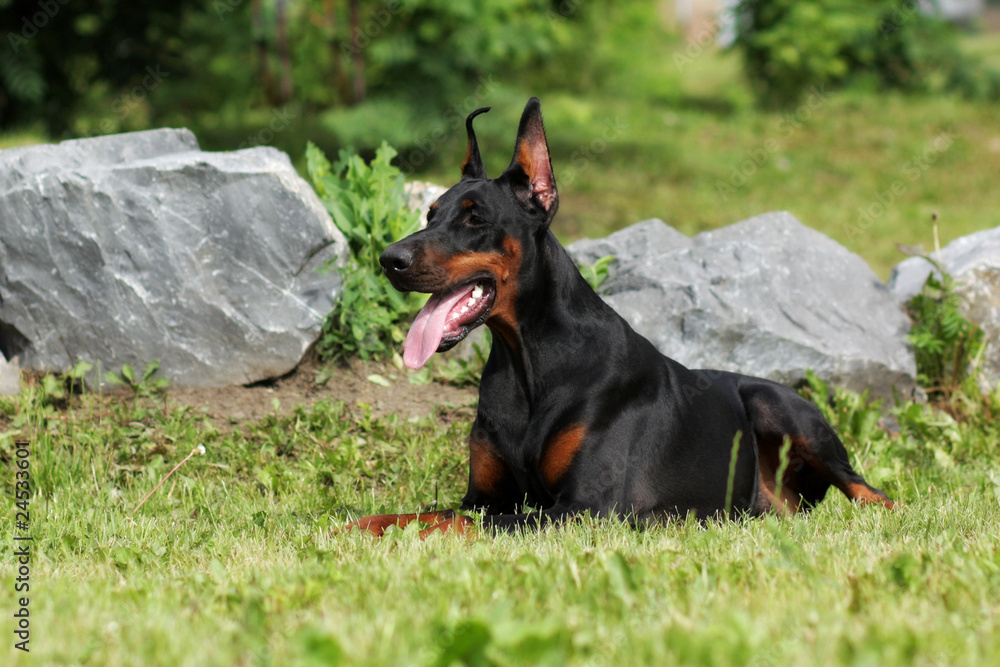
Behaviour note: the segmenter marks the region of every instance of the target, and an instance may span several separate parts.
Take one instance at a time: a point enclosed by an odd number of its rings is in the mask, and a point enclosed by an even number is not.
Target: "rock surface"
[[[20,394],[21,384],[20,370],[17,360],[8,361],[0,354],[0,396],[8,396]]]
[[[567,248],[576,261],[588,264],[605,255],[615,255],[609,278],[599,290],[606,301],[665,354],[691,368],[717,368],[763,377],[792,385],[802,382],[809,368],[823,379],[858,391],[870,388],[875,396],[891,397],[894,389],[908,391],[914,386],[915,362],[905,338],[910,323],[902,310],[864,260],[827,237],[803,225],[786,211],[764,214],[730,226],[688,238],[658,220],[644,221],[601,240],[581,240]]]
[[[250,383],[286,374],[296,366],[317,335],[341,288],[337,272],[317,272],[329,261],[341,261],[347,246],[309,185],[298,176],[286,155],[272,148],[255,148],[228,153],[203,153],[190,131],[165,129],[0,151],[0,350],[8,360],[18,356],[22,369],[64,372],[83,359],[99,366],[100,374],[128,363],[139,369],[152,359],[161,361],[160,373],[177,386],[219,386]]]
[[[962,315],[982,328],[986,343],[981,360],[980,375],[986,385],[996,386],[1000,380],[1000,227],[976,233],[957,239],[941,250],[940,257],[934,257],[955,280],[955,290],[963,304]],[[889,283],[890,292],[901,302],[905,302],[920,291],[925,281],[932,271],[940,276],[932,264],[922,257],[911,257],[898,264],[893,270]]]
[[[421,181],[413,181],[406,184],[405,189],[405,193],[407,197],[407,204],[409,208],[420,212],[421,216],[420,229],[427,227],[427,215],[430,207],[440,196],[446,192],[448,188],[433,183]]]

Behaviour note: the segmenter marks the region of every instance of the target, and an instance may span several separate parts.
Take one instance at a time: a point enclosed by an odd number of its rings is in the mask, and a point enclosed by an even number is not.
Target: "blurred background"
[[[0,148],[168,126],[191,128],[207,151],[269,145],[287,151],[301,171],[308,140],[333,156],[342,148],[370,156],[384,139],[400,151],[396,162],[408,177],[452,184],[464,153],[464,117],[478,106],[495,107],[476,124],[490,174],[497,174],[510,160],[517,120],[529,95],[540,96],[561,195],[561,207],[554,228],[563,241],[604,234],[654,216],[690,234],[782,208],[864,256],[883,278],[903,256],[895,244],[932,246],[935,223],[941,242],[1000,224],[1000,3],[981,0],[747,0],[602,1],[598,0],[184,0],[152,4],[120,0],[0,0]]]

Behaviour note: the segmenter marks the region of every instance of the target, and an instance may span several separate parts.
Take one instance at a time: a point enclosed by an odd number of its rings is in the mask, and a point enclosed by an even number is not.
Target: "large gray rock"
[[[793,385],[802,381],[808,368],[835,384],[858,390],[871,389],[874,395],[890,397],[894,389],[911,390],[915,374],[914,358],[904,338],[910,324],[902,310],[864,260],[823,235],[803,225],[787,212],[764,214],[730,226],[688,238],[656,219],[640,223],[600,240],[582,240],[568,247],[571,254],[579,263],[590,263],[607,254],[618,258],[601,290],[603,296],[637,331],[651,340],[663,353],[692,368],[713,368],[750,374]]]
[[[255,148],[229,153],[202,153],[192,132],[165,129],[0,151],[0,350],[6,358],[19,357],[23,369],[61,372],[86,359],[103,371],[160,360],[160,373],[177,386],[216,386],[250,383],[292,371],[316,337],[341,288],[337,272],[320,273],[316,270],[344,255],[347,245],[310,187],[297,175],[286,155],[272,148]]]
[[[962,315],[982,328],[986,342],[979,368],[984,383],[995,386],[1000,380],[1000,227],[960,237],[945,247],[935,259],[955,279],[955,291],[962,301]],[[897,265],[890,276],[889,290],[901,302],[905,302],[919,292],[932,270],[940,280],[940,275],[930,262],[921,257],[911,257]]]

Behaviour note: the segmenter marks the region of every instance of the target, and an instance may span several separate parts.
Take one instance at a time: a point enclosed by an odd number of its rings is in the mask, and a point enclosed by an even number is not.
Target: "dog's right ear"
[[[475,110],[467,117],[466,124],[468,139],[468,144],[466,156],[461,166],[462,180],[473,179],[486,179],[487,177],[485,168],[479,151],[478,144],[473,127],[473,121],[475,117],[483,113],[490,111],[491,107],[486,107]]]
[[[514,193],[524,204],[540,208],[544,213],[546,227],[550,224],[558,207],[558,195],[542,119],[539,98],[533,97],[529,101],[524,110],[519,126],[514,155],[510,164],[501,178],[505,178],[511,183]]]

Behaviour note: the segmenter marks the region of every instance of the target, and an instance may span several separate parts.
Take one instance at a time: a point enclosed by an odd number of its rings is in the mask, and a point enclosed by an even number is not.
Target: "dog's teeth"
[[[470,306],[476,300],[482,296],[483,292],[483,287],[481,283],[477,283],[473,291],[472,296],[470,299]]]
[[[464,314],[469,310],[469,306],[464,306],[459,313]]]

